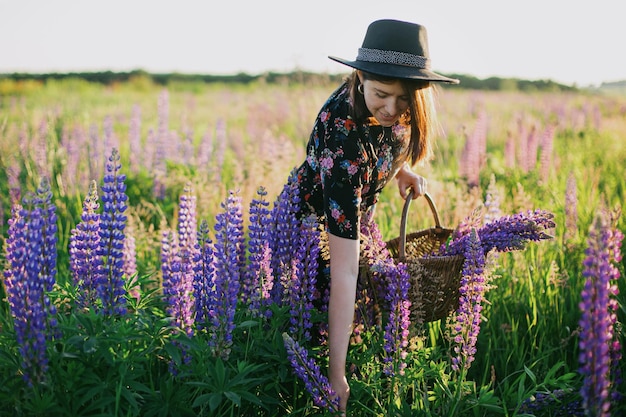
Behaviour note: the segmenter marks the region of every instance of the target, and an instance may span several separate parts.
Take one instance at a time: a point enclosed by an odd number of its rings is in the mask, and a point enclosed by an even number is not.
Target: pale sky
[[[622,0],[447,0],[364,0],[358,1],[324,0],[305,1],[291,0],[176,0],[0,0],[0,73],[16,72],[119,71],[142,69],[151,72],[173,72],[213,74],[258,73],[266,71],[289,71],[296,69],[334,73],[348,72],[349,68],[328,59],[328,54],[354,60],[361,44],[368,24],[379,18],[392,18],[420,23],[427,26],[433,70],[445,73],[460,73],[482,78],[492,76],[531,79],[549,79],[569,85],[587,86],[626,79],[626,3]]]

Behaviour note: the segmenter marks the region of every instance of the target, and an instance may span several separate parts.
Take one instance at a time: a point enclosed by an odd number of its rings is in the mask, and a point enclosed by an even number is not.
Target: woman
[[[406,199],[408,188],[414,189],[413,199],[425,193],[426,180],[410,170],[412,165],[430,158],[434,113],[431,94],[431,82],[455,83],[459,81],[430,71],[426,29],[418,24],[393,20],[380,20],[371,22],[355,62],[333,57],[329,58],[354,68],[354,72],[329,98],[319,113],[308,144],[306,159],[296,172],[301,201],[301,215],[316,214],[324,224],[328,233],[330,260],[330,279],[318,276],[318,285],[330,284],[330,296],[328,304],[329,330],[329,365],[328,376],[333,389],[339,397],[341,410],[345,410],[349,394],[349,386],[345,374],[347,350],[352,330],[359,260],[359,224],[362,214],[374,206],[382,189],[391,179],[396,178],[401,197]]]

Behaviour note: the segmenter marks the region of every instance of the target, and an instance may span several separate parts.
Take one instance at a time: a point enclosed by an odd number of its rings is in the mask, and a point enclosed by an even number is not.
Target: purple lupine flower
[[[127,200],[125,180],[126,176],[120,173],[120,157],[118,150],[114,148],[106,166],[106,171],[103,182],[101,199],[103,206],[103,210],[100,220],[100,243],[99,254],[102,258],[101,272],[98,277],[99,281],[97,285],[98,294],[101,301],[104,314],[126,314],[126,303],[123,272],[124,231],[126,224],[126,217],[124,213],[127,208]]]
[[[451,338],[454,345],[453,349],[455,354],[452,358],[452,370],[464,372],[469,369],[476,353],[475,345],[480,331],[482,304],[487,287],[484,274],[485,260],[485,254],[481,245],[479,235],[472,229],[467,240],[464,254],[465,260],[463,266],[459,292],[459,303],[451,331]]]
[[[198,154],[196,158],[196,163],[199,168],[204,172],[209,173],[212,168],[213,168],[213,164],[210,163],[212,159],[214,143],[213,145],[213,137],[209,130],[201,137],[201,142],[198,148]]]
[[[102,258],[98,255],[100,244],[100,216],[97,212],[99,207],[96,182],[94,180],[90,185],[90,190],[83,203],[83,208],[81,216],[81,220],[71,232],[69,247],[69,265],[74,285],[77,289],[77,302],[80,307],[87,308],[94,306],[98,297],[97,289],[98,277],[101,272]]]
[[[198,245],[197,260],[195,263],[194,288],[195,312],[195,322],[197,330],[205,330],[209,328],[211,316],[213,286],[215,279],[214,256],[214,247],[209,235],[209,226],[207,220],[202,220],[198,230]]]
[[[481,111],[476,122],[474,129],[470,134],[466,134],[466,139],[460,163],[459,171],[461,176],[466,178],[469,186],[472,187],[479,185],[479,175],[485,160],[486,150],[486,140],[488,120],[486,111]]]
[[[189,336],[193,335],[194,313],[195,303],[193,299],[195,275],[199,249],[198,244],[195,196],[191,195],[191,189],[188,184],[180,197],[178,215],[178,235],[168,234],[167,238],[163,243],[164,267],[162,268],[163,274],[163,286],[168,315],[174,319],[176,329],[183,332]]]
[[[372,270],[386,279],[385,300],[389,307],[388,320],[385,326],[384,339],[384,347],[385,355],[383,359],[384,366],[382,371],[389,376],[404,375],[405,371],[408,341],[410,321],[410,302],[408,298],[408,291],[410,287],[409,276],[405,264],[396,264],[390,259],[382,259],[372,266]]]
[[[516,145],[516,137],[509,131],[507,133],[507,137],[504,150],[504,158],[506,167],[511,169],[515,167],[516,155],[515,157]]]
[[[176,336],[181,331],[190,336],[193,334],[193,328],[189,325],[192,321],[191,311],[188,307],[188,303],[190,299],[189,289],[186,284],[188,275],[189,264],[182,261],[178,248],[178,243],[173,232],[167,230],[163,235],[161,242],[161,265],[163,297],[167,306],[166,310],[169,317],[173,318],[173,332]],[[188,363],[192,360],[189,352],[175,338],[172,343],[182,351],[181,357],[184,363]],[[169,364],[169,370],[172,375],[177,375],[179,370],[176,363],[172,360]]]
[[[300,198],[296,178],[296,170],[294,169],[290,174],[289,178],[275,202],[272,212],[272,225],[271,248],[273,256],[272,261],[272,268],[275,277],[281,278],[275,282],[272,291],[272,299],[279,304],[282,300],[283,286],[281,280],[290,276],[290,272],[291,260],[294,254],[293,249],[296,245],[300,225],[296,215],[298,211]]]
[[[524,172],[528,172],[534,169],[536,165],[537,161],[537,157],[539,146],[539,135],[537,131],[537,126],[533,125],[530,130],[530,131],[526,137],[526,142],[521,145],[526,147],[526,164],[524,168]]]
[[[356,301],[357,307],[355,311],[355,324],[353,332],[356,336],[361,332],[362,328],[370,328],[378,324],[379,310],[380,305],[378,305],[377,294],[386,294],[386,288],[385,278],[378,274],[370,274],[368,283],[360,279],[357,283],[357,294]],[[361,261],[370,268],[376,263],[391,260],[391,256],[378,226],[373,217],[373,212],[369,211],[362,216],[360,223],[360,230],[361,244],[360,251]]]
[[[197,229],[196,198],[192,193],[191,185],[187,184],[184,189],[183,193],[180,197],[178,220],[178,234],[180,247],[184,248],[188,251],[193,251],[198,242],[197,235],[198,227]]]
[[[56,308],[51,302],[48,294],[52,289],[56,280],[56,208],[51,201],[51,194],[48,183],[44,178],[35,195],[25,197],[22,206],[15,204],[9,224],[8,237],[6,241],[6,266],[4,270],[6,291],[22,363],[23,377],[30,386],[43,381],[48,367],[47,342],[57,335]]]
[[[622,378],[612,370],[620,368],[612,360],[621,358],[619,336],[615,330],[617,303],[615,297],[618,292],[616,282],[620,276],[619,270],[615,265],[621,261],[620,247],[624,235],[610,222],[607,212],[600,212],[596,218],[594,224],[589,232],[588,246],[585,252],[586,256],[583,262],[585,282],[580,305],[581,314],[580,323],[581,330],[579,342],[579,361],[581,365],[579,370],[584,378],[581,393],[584,408],[590,416],[610,416],[610,410],[615,377]]]
[[[550,169],[552,165],[552,156],[554,144],[555,130],[555,126],[548,126],[545,130],[541,138],[540,146],[541,148],[540,159],[540,176],[541,180],[545,183],[549,180]]]
[[[271,256],[271,250],[269,245],[271,217],[268,207],[269,203],[265,199],[267,192],[264,187],[260,187],[257,191],[259,198],[252,201],[250,205],[249,214],[248,239],[249,264],[247,270],[244,272],[241,289],[241,299],[248,304],[253,315],[261,313],[261,307],[269,301],[269,292],[273,285],[273,278],[270,264]]]
[[[138,172],[141,164],[146,162],[141,160],[141,108],[139,105],[135,104],[132,109],[132,113],[130,121],[128,136],[130,150],[129,155],[129,165],[133,170],[134,174]]]
[[[123,267],[124,275],[126,278],[130,296],[134,298],[138,301],[140,298],[140,286],[138,282],[136,256],[136,247],[135,238],[127,231],[124,239],[123,256]]]
[[[229,358],[232,341],[232,332],[235,326],[234,321],[238,298],[241,275],[240,261],[244,243],[241,198],[231,192],[226,202],[222,203],[223,212],[216,215],[216,223],[214,227],[216,233],[215,254],[215,276],[209,310],[211,317],[211,325],[209,331],[211,336],[210,345],[214,355],[225,359]]]
[[[214,180],[218,183],[221,182],[221,175],[224,163],[226,147],[226,144],[229,142],[227,137],[226,130],[226,123],[223,119],[219,119],[216,126],[215,143],[217,144],[217,148],[215,154],[215,160],[216,168],[214,172],[215,176]]]
[[[307,350],[285,332],[283,335],[284,344],[293,370],[296,376],[304,382],[306,391],[310,394],[315,405],[323,408],[332,413],[336,413],[339,408],[339,399],[336,394],[332,389],[329,381],[321,372],[319,365],[318,366],[313,358],[309,358]]]
[[[56,327],[56,307],[51,303],[47,294],[52,291],[56,282],[57,266],[57,222],[56,207],[52,201],[52,194],[48,180],[43,178],[37,190],[35,203],[42,211],[42,229],[41,231],[43,239],[41,264],[40,279],[43,285],[44,297],[43,296],[44,307],[47,312],[48,328],[51,329]]]
[[[169,140],[169,92],[165,89],[159,94],[158,101],[158,128],[156,134],[151,131],[149,137],[155,145],[147,147],[155,150],[152,160],[152,169],[154,176],[153,194],[160,199],[165,198],[165,186],[163,181],[167,174],[166,156],[166,150]]]
[[[521,212],[514,215],[503,216],[478,228],[477,233],[485,255],[493,249],[499,252],[505,252],[523,249],[528,241],[538,241],[553,238],[544,231],[555,228],[554,215],[547,211],[538,209],[534,211]],[[470,238],[470,233],[464,232],[455,234],[450,242],[443,246],[440,251],[442,255],[458,255],[464,252]]]
[[[45,314],[41,300],[43,287],[39,281],[39,265],[42,241],[41,230],[41,209],[30,212],[19,205],[14,205],[12,217],[9,221],[8,237],[6,241],[6,257],[7,265],[4,271],[6,291],[10,311],[13,318],[16,338],[21,359],[22,375],[28,385],[32,386],[43,381],[48,367],[48,360],[46,352],[46,329]]]
[[[297,245],[294,249],[296,254],[292,260],[292,278],[285,288],[287,300],[286,304],[290,306],[290,323],[289,330],[291,334],[298,335],[300,340],[307,341],[311,339],[310,329],[312,328],[311,317],[311,312],[315,298],[318,267],[318,258],[320,250],[320,236],[317,224],[317,219],[313,216],[303,219]]]

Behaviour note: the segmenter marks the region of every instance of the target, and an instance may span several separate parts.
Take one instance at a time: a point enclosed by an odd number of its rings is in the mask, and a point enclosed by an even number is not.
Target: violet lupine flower
[[[35,195],[26,197],[23,202],[25,206],[15,205],[10,220],[6,248],[5,286],[10,310],[14,320],[14,328],[22,362],[23,378],[30,386],[43,381],[48,367],[47,342],[57,334],[56,309],[50,301],[48,294],[53,288],[56,278],[56,208],[51,202],[51,195],[47,181],[43,180]]]
[[[272,268],[275,277],[282,279],[290,276],[290,272],[291,260],[293,256],[293,249],[296,245],[299,232],[300,223],[296,217],[299,207],[300,198],[296,178],[296,170],[294,169],[290,174],[289,178],[275,202],[272,212],[272,225],[271,248],[273,256],[272,263]],[[278,303],[282,302],[283,285],[278,279],[274,284],[272,291],[272,297],[274,301]]]
[[[385,282],[385,278],[380,276],[380,274],[369,274],[369,282],[359,279],[357,283],[357,307],[355,313],[355,324],[353,332],[357,335],[361,331],[361,327],[370,328],[376,325],[379,314],[379,305],[377,305],[377,299],[376,294],[386,294]],[[361,244],[360,251],[361,261],[370,268],[377,262],[381,262],[391,260],[391,256],[378,226],[374,220],[372,212],[366,212],[362,217],[360,223],[360,230]]]
[[[194,300],[192,299],[193,289],[193,274],[192,265],[181,256],[180,253],[170,252],[170,257],[165,264],[163,269],[164,297],[167,304],[166,310],[169,316],[174,319],[174,324],[177,330],[183,332],[189,336],[193,336],[193,314]],[[168,239],[172,239],[171,235]]]
[[[228,142],[227,134],[226,123],[224,119],[218,119],[216,127],[215,138],[215,143],[217,144],[217,148],[215,154],[215,162],[216,168],[214,172],[216,182],[221,182],[221,175],[224,163],[225,157],[226,145]]]
[[[290,323],[289,330],[292,334],[300,336],[299,340],[307,341],[311,339],[310,329],[312,328],[311,317],[311,312],[315,298],[318,267],[318,262],[320,238],[316,217],[312,216],[303,219],[297,245],[294,249],[296,254],[292,260],[291,279],[285,288],[287,300],[286,304],[290,306]]]
[[[31,228],[41,225],[41,210],[31,213],[16,203],[13,207],[13,213],[9,221],[8,236],[6,242],[6,267],[4,271],[6,292],[10,311],[13,318],[16,338],[21,359],[22,376],[30,387],[44,380],[47,371],[48,361],[46,350],[46,329],[45,314],[41,300],[42,286],[38,278],[39,271],[37,259],[41,254],[41,232],[38,237]]]
[[[313,402],[316,406],[321,407],[332,413],[338,412],[339,406],[339,399],[336,394],[332,389],[329,381],[321,372],[319,365],[318,366],[313,358],[309,358],[306,348],[302,347],[292,338],[285,332],[283,335],[283,340],[294,374],[304,382],[305,388],[312,398]]]
[[[43,177],[37,190],[35,203],[42,211],[42,232],[43,239],[40,279],[43,285],[44,297],[43,296],[44,307],[47,312],[48,328],[51,329],[56,327],[56,307],[51,303],[47,294],[52,291],[56,282],[57,266],[57,222],[56,207],[52,201],[52,194],[48,180]],[[54,335],[57,335],[56,330]]]
[[[211,325],[209,331],[211,336],[210,345],[214,355],[225,359],[229,358],[232,341],[232,332],[235,326],[234,321],[238,298],[242,270],[240,266],[241,252],[245,249],[244,244],[241,198],[231,192],[226,202],[222,203],[223,212],[216,215],[216,223],[214,227],[216,235],[215,252],[215,278],[213,283],[209,311],[211,315]]]
[[[466,140],[460,163],[460,175],[466,179],[470,187],[479,186],[479,175],[483,165],[486,153],[486,139],[488,121],[487,112],[481,111],[476,122],[474,129],[470,134],[466,134]]]
[[[198,330],[207,330],[210,324],[211,315],[213,286],[215,279],[214,256],[214,247],[209,235],[209,226],[207,220],[202,220],[198,230],[198,245],[197,260],[195,263],[194,288],[195,312],[195,323]]]
[[[140,299],[140,286],[138,282],[136,256],[136,247],[135,238],[127,231],[124,239],[123,258],[123,265],[124,275],[126,278],[130,296],[138,300]]]
[[[485,255],[478,234],[472,229],[466,242],[465,257],[459,291],[459,306],[456,312],[453,326],[451,330],[455,356],[452,357],[452,370],[464,372],[469,369],[473,361],[476,350],[475,346],[480,330],[482,303],[487,286],[484,275]]]
[[[554,218],[553,214],[544,210],[536,209],[538,210],[523,212],[513,215],[503,216],[478,228],[477,233],[485,255],[493,249],[499,252],[505,252],[523,249],[528,241],[538,241],[553,238],[544,231],[555,227]],[[448,244],[443,246],[440,251],[442,255],[454,255],[463,254],[470,236],[467,232],[462,233],[456,233],[453,238]]]
[[[87,308],[94,306],[98,298],[97,287],[98,277],[102,270],[102,259],[99,255],[100,241],[100,215],[96,212],[99,207],[96,182],[94,180],[90,185],[89,192],[83,203],[83,208],[81,216],[81,220],[71,232],[69,247],[69,265],[74,285],[77,289],[77,302],[80,307]]]
[[[381,260],[372,266],[373,271],[380,274],[386,281],[385,300],[389,307],[388,320],[385,326],[384,339],[385,340],[384,347],[385,355],[383,359],[384,366],[383,371],[386,375],[391,376],[404,375],[406,364],[405,360],[407,354],[406,349],[408,345],[409,328],[410,324],[410,307],[411,303],[408,299],[408,291],[410,287],[409,276],[405,264],[400,263],[396,264],[391,260]]]
[[[180,197],[179,205],[178,224],[178,234],[179,244],[182,250],[184,248],[190,252],[194,251],[198,243],[197,230],[198,232],[197,224],[196,197],[192,195],[191,184],[187,184],[184,189],[183,193]]]
[[[126,303],[124,283],[123,257],[124,239],[124,231],[127,219],[124,213],[127,208],[127,200],[125,180],[126,176],[120,173],[120,155],[115,147],[108,160],[102,188],[103,193],[101,198],[103,209],[100,220],[100,245],[99,254],[102,258],[101,272],[98,277],[99,281],[97,285],[98,294],[101,301],[104,314],[126,314]]]
[[[190,336],[193,334],[193,329],[189,323],[193,323],[192,313],[187,304],[190,299],[189,289],[187,287],[186,282],[188,275],[189,264],[182,261],[177,249],[178,245],[173,232],[168,231],[164,233],[161,243],[161,264],[163,297],[167,305],[166,310],[169,317],[173,318],[174,329],[172,333],[177,334],[181,331]],[[189,363],[191,360],[189,353],[175,338],[172,343],[182,351],[181,357],[184,363]],[[178,375],[178,369],[176,363],[172,360],[169,364],[169,370],[172,375]]]
[[[621,262],[620,248],[623,237],[622,233],[610,223],[607,213],[603,212],[596,217],[595,222],[589,233],[588,244],[585,254],[583,275],[586,279],[581,296],[582,300],[579,307],[581,311],[579,349],[580,371],[584,378],[581,393],[583,400],[583,408],[592,416],[609,416],[615,379],[622,376],[615,372],[620,367],[611,361],[621,359],[619,336],[615,330],[617,303],[615,298],[618,292],[616,282],[621,276],[616,264]]]
[[[167,241],[163,242],[164,246],[163,281],[163,286],[168,315],[173,318],[176,328],[189,336],[193,335],[194,313],[195,304],[193,299],[195,275],[199,249],[198,244],[195,197],[191,195],[190,187],[186,186],[184,192],[180,197],[178,215],[178,236],[174,236],[173,233],[168,234]]]
[[[130,151],[129,154],[129,165],[132,169],[134,173],[138,173],[142,163],[146,161],[141,161],[141,120],[142,122],[141,113],[141,107],[137,104],[135,104],[132,109],[132,113],[129,126],[128,138]]]
[[[550,169],[552,165],[553,152],[555,132],[555,126],[548,126],[545,130],[541,138],[541,142],[540,144],[541,148],[540,161],[540,177],[545,184],[549,179]]]
[[[259,198],[252,201],[250,205],[249,214],[248,239],[249,264],[247,270],[244,272],[241,290],[241,296],[243,301],[248,303],[251,312],[255,315],[259,314],[263,305],[268,304],[269,298],[269,293],[273,285],[273,278],[270,264],[271,256],[271,250],[269,244],[271,219],[268,207],[269,203],[265,198],[267,192],[264,187],[260,187],[257,191]]]

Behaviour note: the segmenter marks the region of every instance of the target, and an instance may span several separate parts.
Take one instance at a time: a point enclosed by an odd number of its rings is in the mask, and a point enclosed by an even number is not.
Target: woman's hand
[[[347,408],[347,404],[350,392],[350,388],[346,378],[347,377],[343,376],[336,379],[337,380],[330,379],[331,386],[336,395],[339,397],[339,410],[345,414]]]
[[[408,189],[413,189],[413,193],[412,198],[415,199],[427,192],[426,191],[427,182],[425,178],[413,172],[406,162],[400,169],[396,175],[396,179],[398,184],[400,196],[404,199],[406,199],[408,194]]]

